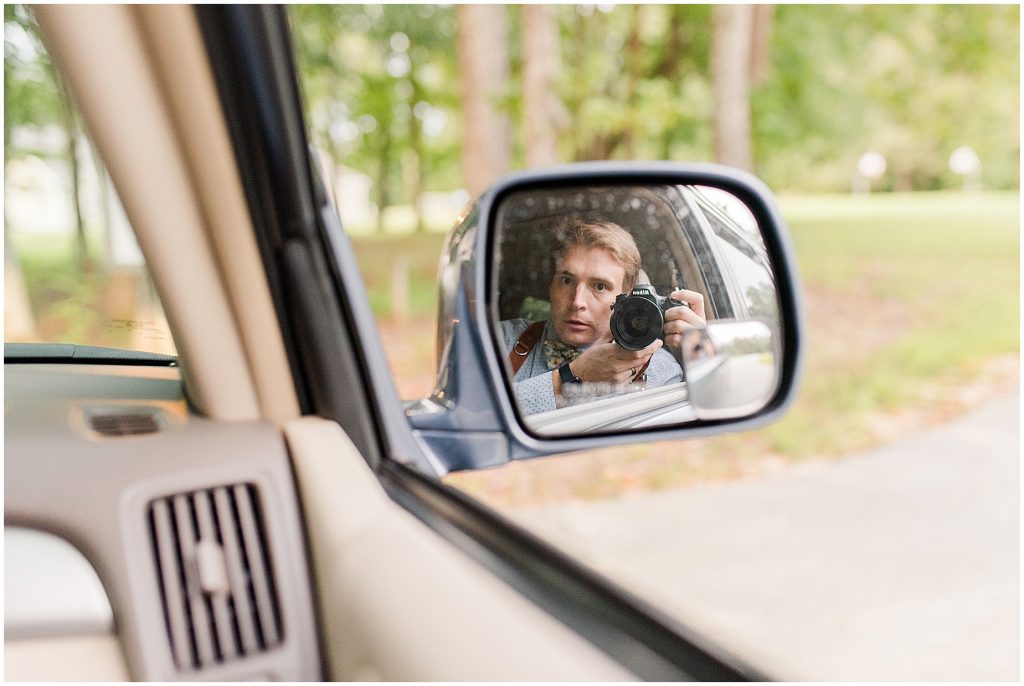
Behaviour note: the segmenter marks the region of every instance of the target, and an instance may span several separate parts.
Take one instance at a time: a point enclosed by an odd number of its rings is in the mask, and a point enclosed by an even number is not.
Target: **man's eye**
[[[607,290],[607,286],[605,284],[601,283],[597,283],[594,288],[598,291],[603,291]]]
[[[560,280],[563,285],[569,285],[572,283],[572,279],[570,277],[566,276],[562,276]]]

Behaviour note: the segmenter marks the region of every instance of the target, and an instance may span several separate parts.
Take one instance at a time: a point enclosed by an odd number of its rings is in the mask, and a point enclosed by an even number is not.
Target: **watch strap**
[[[578,377],[574,375],[570,368],[570,362],[567,362],[558,367],[560,379],[563,385],[574,383],[579,384],[582,380]]]

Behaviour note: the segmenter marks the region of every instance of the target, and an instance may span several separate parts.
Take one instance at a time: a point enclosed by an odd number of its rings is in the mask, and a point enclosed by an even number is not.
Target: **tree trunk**
[[[390,203],[390,189],[391,144],[391,123],[389,118],[384,118],[379,123],[381,134],[379,139],[380,145],[378,152],[378,164],[376,184],[378,213],[377,218],[377,233],[384,233],[384,224],[385,212]]]
[[[97,181],[99,199],[99,227],[103,234],[102,253],[99,263],[101,270],[108,273],[114,268],[113,259],[112,224],[114,220],[111,210],[113,200],[110,187],[111,182],[98,150],[90,139],[89,144],[89,151]]]
[[[62,104],[61,120],[67,137],[67,154],[70,167],[71,187],[71,195],[75,224],[75,257],[78,268],[82,271],[92,270],[88,252],[84,223],[82,215],[80,199],[80,166],[77,147],[76,123],[72,101],[65,85],[58,79],[58,87]]]
[[[670,80],[678,79],[682,61],[681,57],[688,48],[684,35],[685,19],[679,12],[679,5],[672,5],[665,7],[668,14],[667,36],[661,54],[657,63],[651,71],[651,73]]]
[[[510,123],[507,115],[501,111],[499,100],[504,95],[508,80],[507,31],[504,16],[505,8],[501,5],[458,5],[458,57],[460,66],[463,102],[463,174],[466,186],[471,196],[477,196],[489,185],[508,170],[510,159]]]
[[[561,104],[557,95],[557,80],[560,67],[560,45],[555,7],[548,5],[522,5],[523,40],[524,140],[527,167],[549,166],[557,163],[557,137],[561,115]]]
[[[626,43],[626,59],[625,63],[627,80],[627,103],[632,104],[636,99],[639,81],[643,78],[641,62],[640,17],[641,5],[633,5],[630,27]],[[628,112],[623,133],[625,149],[625,155],[627,159],[637,159],[637,119],[639,115],[635,107],[630,106]]]
[[[713,8],[712,19],[713,26],[711,64],[715,108],[715,139],[716,159],[720,163],[748,170],[753,168],[748,74],[750,67],[753,20],[753,8],[749,5],[717,5]]]
[[[767,75],[769,60],[769,52],[774,6],[760,4],[753,7],[751,50],[749,76],[751,85],[757,85],[765,79]]]
[[[422,123],[420,119],[415,113],[415,107],[418,102],[427,100],[418,76],[414,63],[408,76],[412,87],[411,107],[413,111],[409,124],[410,149],[412,156],[411,184],[412,200],[416,218],[416,232],[421,233],[425,231],[425,226],[422,203],[422,197],[424,190],[424,183],[423,162],[425,158],[422,133]]]
[[[575,10],[572,14],[571,35],[567,47],[568,63],[575,65],[582,64],[588,43],[586,39],[586,24],[583,17]],[[574,135],[569,137],[572,148],[572,161],[580,161],[588,159],[587,154],[588,144],[582,135]],[[579,97],[573,94],[567,105],[570,112],[577,111],[581,104]]]

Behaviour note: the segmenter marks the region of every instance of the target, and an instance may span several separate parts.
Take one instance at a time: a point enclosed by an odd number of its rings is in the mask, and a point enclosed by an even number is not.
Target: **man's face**
[[[549,297],[551,305],[550,319],[556,333],[562,342],[578,347],[587,346],[608,335],[611,310],[615,297],[621,292],[625,277],[625,270],[607,249],[596,247],[572,246],[566,250],[556,264],[555,273],[549,288]]]

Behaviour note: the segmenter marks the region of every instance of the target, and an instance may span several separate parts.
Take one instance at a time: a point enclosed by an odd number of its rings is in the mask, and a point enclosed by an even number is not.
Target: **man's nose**
[[[572,304],[575,309],[582,309],[586,307],[586,291],[583,285],[579,283],[576,287],[573,292]]]

